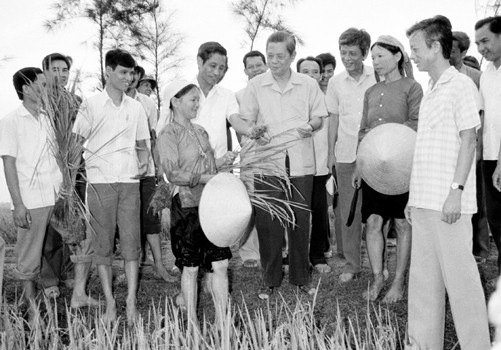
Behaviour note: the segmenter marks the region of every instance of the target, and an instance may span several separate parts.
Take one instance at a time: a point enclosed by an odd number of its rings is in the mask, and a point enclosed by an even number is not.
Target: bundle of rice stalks
[[[78,136],[71,131],[81,102],[78,97],[61,88],[51,88],[43,92],[41,97],[42,109],[48,117],[52,132],[52,150],[62,174],[63,180],[54,209],[51,224],[61,235],[66,244],[74,245],[80,243],[85,237],[85,206],[76,190],[77,176],[82,173],[83,164],[82,160],[83,146]]]

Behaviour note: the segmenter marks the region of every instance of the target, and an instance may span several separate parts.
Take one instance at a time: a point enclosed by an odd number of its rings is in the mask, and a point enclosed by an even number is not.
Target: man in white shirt
[[[36,307],[35,298],[36,294],[35,281],[39,277],[44,237],[62,180],[62,175],[54,156],[51,126],[47,116],[40,111],[40,99],[42,91],[46,84],[45,76],[39,68],[28,67],[15,72],[13,79],[15,89],[22,104],[16,109],[0,120],[0,156],[2,157],[7,185],[12,199],[13,219],[17,229],[15,277],[22,282],[24,297],[28,300],[31,319],[35,314]]]
[[[421,102],[406,217],[412,225],[412,245],[408,295],[408,332],[412,349],[442,349],[444,340],[445,302],[447,293],[461,350],[490,350],[489,333],[485,299],[478,270],[472,252],[472,214],[476,212],[475,150],[476,142],[476,132],[480,125],[476,96],[478,92],[472,80],[451,67],[449,61],[453,38],[450,21],[442,15],[418,22],[407,31],[412,53],[411,57],[420,71],[429,72],[430,84]]]
[[[366,90],[376,83],[373,69],[363,64],[369,52],[371,37],[366,31],[350,28],[341,34],[339,41],[341,59],[346,70],[336,75],[329,80],[326,96],[326,102],[329,113],[329,169],[335,164],[339,191],[339,202],[341,218],[343,250],[346,261],[343,271],[339,278],[340,282],[348,282],[358,275],[361,269],[360,254],[362,224],[361,223],[361,200],[357,201],[353,221],[349,227],[346,226],[352,200],[355,190],[351,185],[351,175],[355,169],[356,153],[358,141],[358,133],[362,116],[364,95]]]
[[[479,52],[489,63],[480,80],[480,90],[484,112],[483,131],[483,172],[485,185],[487,216],[491,232],[498,251],[498,276],[501,272],[501,219],[500,215],[501,209],[501,164],[499,160],[501,152],[501,34],[501,16],[484,18],[475,24],[475,41]]]
[[[121,252],[124,259],[128,288],[126,303],[126,317],[130,325],[138,316],[136,304],[140,250],[140,202],[139,179],[147,174],[149,159],[147,141],[150,137],[147,119],[142,105],[125,94],[134,72],[135,62],[129,53],[120,49],[108,51],[105,60],[107,79],[106,87],[102,92],[83,102],[72,130],[86,141],[86,150],[84,154],[88,182],[87,193],[87,202],[90,213],[90,223],[87,235],[92,237],[92,246],[94,251],[93,260],[97,266],[106,302],[105,322],[116,321],[117,309],[112,290],[112,267],[115,228],[118,224]]]

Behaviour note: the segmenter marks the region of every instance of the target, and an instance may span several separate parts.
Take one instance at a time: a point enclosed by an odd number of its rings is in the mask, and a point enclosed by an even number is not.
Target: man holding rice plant
[[[255,170],[255,191],[266,191],[279,201],[287,199],[301,204],[310,209],[313,178],[315,171],[315,161],[312,136],[313,132],[322,126],[322,119],[327,113],[323,95],[316,81],[305,75],[293,72],[290,67],[296,56],[296,40],[291,34],[284,32],[276,32],[267,39],[266,54],[270,71],[254,77],[248,84],[240,108],[242,118],[252,123],[267,126],[267,132],[256,140],[260,146],[280,147],[287,143],[286,149],[273,159],[274,169],[264,169],[260,172]],[[257,296],[261,299],[268,299],[281,284],[282,276],[282,253],[283,231],[279,221],[264,210],[256,208],[256,226],[258,234],[261,260],[263,269],[263,284]],[[316,291],[311,285],[309,258],[310,211],[302,209],[294,208],[295,226],[288,228],[289,246],[289,282],[297,286],[299,290],[311,295]],[[286,197],[286,192],[279,189],[283,184],[277,173],[278,168],[289,172],[293,188],[290,196]],[[256,152],[264,152],[263,147],[257,147]]]
[[[46,83],[45,77],[39,68],[27,67],[16,72],[13,77],[14,87],[22,104],[16,109],[0,120],[0,155],[3,161],[6,180],[11,197],[14,222],[17,228],[17,238],[15,250],[17,258],[14,274],[22,283],[24,296],[29,303],[30,319],[34,318],[36,307],[35,299],[36,293],[35,280],[39,277],[44,237],[62,181],[62,175],[51,148],[52,142],[50,124],[47,115],[41,112],[41,96]]]

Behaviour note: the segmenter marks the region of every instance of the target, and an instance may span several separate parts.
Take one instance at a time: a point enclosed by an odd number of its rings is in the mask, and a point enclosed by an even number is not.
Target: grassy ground
[[[335,256],[328,262],[333,268],[333,272],[325,275],[313,274],[313,282],[319,285],[319,290],[315,300],[298,294],[295,288],[289,284],[286,273],[278,295],[270,300],[269,304],[258,299],[256,293],[259,287],[261,273],[259,269],[244,269],[236,251],[231,259],[229,273],[231,297],[234,306],[242,307],[243,302],[252,314],[268,309],[277,311],[285,305],[295,306],[298,299],[315,305],[312,311],[315,324],[327,334],[334,334],[341,320],[357,323],[357,329],[363,333],[370,328],[371,319],[364,316],[376,310],[388,316],[397,326],[397,340],[403,340],[406,332],[407,299],[391,305],[376,302],[370,304],[362,298],[362,292],[367,289],[370,278],[370,273],[364,248],[363,251],[363,271],[360,278],[346,284],[339,284],[338,278],[345,260]],[[151,304],[165,306],[165,297],[173,297],[180,289],[179,283],[169,284],[155,278],[151,267],[143,267],[138,292],[138,306],[144,318],[151,317]],[[8,304],[15,304],[21,287],[12,277],[13,261],[13,250],[12,246],[7,250],[6,269],[4,280],[4,294]],[[210,324],[215,319],[212,301],[209,295],[201,291],[199,300],[198,311],[200,319],[206,318]],[[5,225],[13,225],[9,218],[10,212],[7,207],[0,210],[0,233],[9,244],[14,243],[13,228]],[[58,320],[60,325],[66,324],[68,317],[65,307],[69,304],[71,290],[61,286],[62,296],[57,300]],[[459,349],[450,311],[447,310],[445,349]],[[126,286],[116,280],[114,287],[120,316],[125,316]],[[495,258],[493,254],[480,269],[483,281],[489,280],[495,276]],[[102,296],[98,277],[94,271],[89,282],[89,290],[94,297]],[[164,240],[162,244],[166,266],[173,267],[173,258],[170,252],[169,242]],[[274,322],[278,324],[287,321],[287,313],[276,312]],[[394,268],[395,248],[390,248],[390,281]],[[122,262],[118,259],[114,265],[114,275],[122,273]],[[487,296],[493,291],[484,284]]]

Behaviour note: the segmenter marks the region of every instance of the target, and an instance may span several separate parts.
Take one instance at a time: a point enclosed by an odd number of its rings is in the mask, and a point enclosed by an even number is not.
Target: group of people
[[[118,312],[112,290],[112,264],[117,232],[128,286],[126,317],[132,323],[137,317],[136,298],[140,261],[145,241],[150,244],[156,273],[170,283],[178,280],[162,265],[160,218],[148,208],[158,182],[168,182],[171,244],[176,266],[181,272],[181,292],[175,299],[177,305],[186,309],[191,320],[196,323],[197,278],[200,267],[207,273],[207,289],[213,294],[217,315],[225,312],[228,298],[228,261],[233,256],[229,247],[218,247],[205,236],[197,212],[203,188],[219,171],[226,171],[236,158],[250,156],[234,147],[228,132],[230,125],[241,142],[253,143],[246,150],[267,159],[273,166],[243,170],[240,175],[248,190],[267,194],[271,199],[293,201],[294,223],[285,227],[264,208],[257,208],[239,252],[245,268],[262,267],[262,283],[256,293],[261,300],[269,299],[283,283],[283,264],[289,264],[288,281],[307,296],[317,293],[311,281],[312,272],[331,273],[328,258],[332,255],[326,184],[333,175],[338,193],[335,234],[338,252],[347,260],[338,281],[346,284],[360,275],[362,229],[365,223],[367,250],[374,279],[364,296],[373,302],[379,298],[388,274],[385,261],[386,239],[390,226],[397,233],[396,274],[383,300],[392,303],[403,299],[406,276],[409,269],[408,308],[410,345],[417,349],[442,349],[446,291],[462,349],[489,349],[490,343],[485,300],[475,259],[481,261],[488,255],[489,228],[497,248],[501,248],[501,226],[497,213],[501,204],[501,165],[497,166],[501,147],[501,17],[489,17],[475,24],[475,42],[481,55],[489,62],[484,73],[465,59],[470,43],[466,33],[454,31],[447,17],[437,16],[414,24],[407,32],[411,53],[409,57],[402,43],[391,35],[381,35],[373,44],[367,31],[349,27],[339,38],[339,51],[345,70],[335,76],[336,59],[328,53],[298,59],[295,72],[291,67],[296,58],[296,39],[287,32],[275,32],[267,39],[265,55],[258,51],[248,52],[243,59],[244,71],[249,80],[246,87],[235,93],[219,85],[227,70],[228,53],[219,42],[202,43],[197,54],[198,73],[192,80],[174,80],[164,88],[161,113],[149,95],[157,86],[126,50],[114,49],[105,54],[106,86],[100,93],[83,101],[65,89],[72,61],[62,54],[48,54],[40,68],[26,67],[13,74],[14,88],[23,104],[0,121],[0,152],[11,197],[14,221],[18,229],[15,276],[23,282],[24,295],[34,309],[35,283],[40,274],[45,293],[57,298],[60,281],[74,288],[71,307],[97,306],[101,303],[87,295],[86,285],[91,263],[97,265],[106,304],[105,321],[115,321]],[[39,99],[43,89],[58,89],[77,101],[73,131],[84,146],[84,171],[75,185],[88,210],[87,236],[71,253],[49,224],[63,178],[50,146],[53,135]],[[401,124],[417,132],[409,192],[393,194],[370,185],[362,176],[357,160],[357,147],[372,130],[385,123]],[[431,78],[426,93],[413,77],[411,60]],[[370,53],[374,67],[363,64]]]

